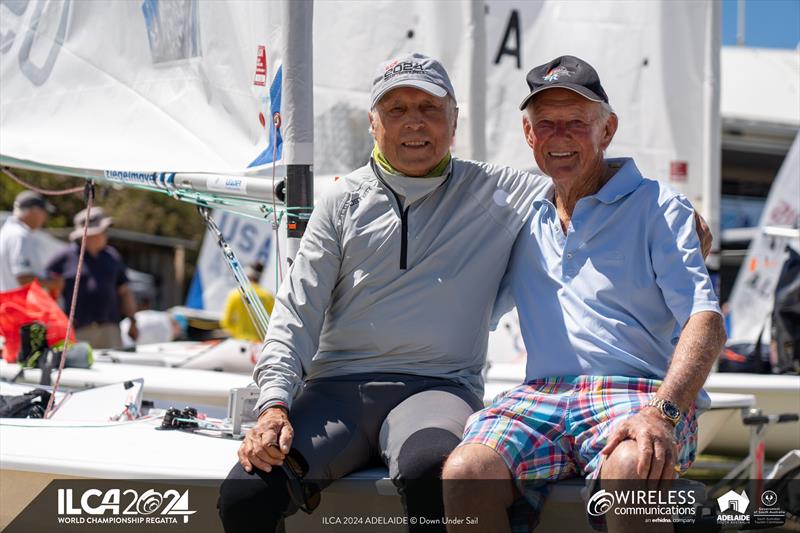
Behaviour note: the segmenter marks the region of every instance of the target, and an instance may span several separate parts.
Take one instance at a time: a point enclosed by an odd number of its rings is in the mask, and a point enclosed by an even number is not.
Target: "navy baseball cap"
[[[417,53],[410,53],[385,62],[380,65],[375,75],[372,88],[370,109],[373,109],[378,102],[387,92],[399,87],[411,87],[420,89],[439,98],[449,94],[455,101],[455,96],[453,86],[445,69],[439,61],[425,55]]]
[[[55,212],[55,207],[44,198],[40,193],[29,190],[21,191],[15,198],[13,206],[19,209],[27,209],[33,207],[37,207],[45,210],[51,214]]]
[[[590,64],[579,58],[573,56],[565,55],[530,70],[526,77],[526,80],[531,92],[525,97],[520,106],[521,111],[525,109],[533,96],[544,90],[555,88],[563,88],[571,90],[592,101],[608,103],[608,98],[602,86],[597,72]]]

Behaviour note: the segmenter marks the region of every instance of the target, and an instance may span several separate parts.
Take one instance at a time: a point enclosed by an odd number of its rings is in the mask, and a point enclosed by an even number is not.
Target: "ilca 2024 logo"
[[[86,490],[79,496],[70,488],[58,488],[58,523],[63,524],[178,524],[178,518],[182,518],[183,523],[188,523],[189,517],[197,511],[189,509],[189,490],[184,490],[182,494],[178,490],[170,489],[160,493],[152,488],[141,493],[132,489],[121,490],[116,488],[107,490],[91,489]]]

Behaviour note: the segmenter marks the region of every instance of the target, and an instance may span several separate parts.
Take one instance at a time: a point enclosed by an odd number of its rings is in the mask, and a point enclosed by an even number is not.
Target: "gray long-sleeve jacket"
[[[294,262],[278,292],[266,341],[253,375],[261,390],[257,411],[281,401],[288,405],[304,380],[362,373],[401,373],[451,379],[466,385],[481,398],[483,390],[481,371],[486,358],[491,312],[512,246],[534,199],[550,180],[509,168],[452,158],[447,179],[431,193],[403,209],[391,189],[376,175],[371,163],[340,179],[316,205]]]

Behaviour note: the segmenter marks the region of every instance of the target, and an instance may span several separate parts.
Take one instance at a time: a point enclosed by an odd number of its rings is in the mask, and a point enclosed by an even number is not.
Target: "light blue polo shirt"
[[[692,207],[686,198],[657,181],[643,178],[632,158],[607,160],[620,170],[595,194],[581,199],[576,204],[568,231],[563,233],[553,202],[554,186],[533,203],[528,226],[521,231],[516,241],[504,283],[510,290],[518,309],[522,334],[528,352],[526,380],[552,376],[581,375],[618,375],[663,379],[682,328],[692,314],[702,311],[721,312],[701,254]],[[704,407],[707,399],[702,393],[697,407]]]

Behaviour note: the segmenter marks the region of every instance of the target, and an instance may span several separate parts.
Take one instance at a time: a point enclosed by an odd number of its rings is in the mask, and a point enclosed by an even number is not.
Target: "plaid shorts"
[[[598,476],[602,450],[609,436],[617,425],[633,415],[651,399],[661,384],[660,380],[615,376],[566,376],[536,379],[498,396],[490,406],[473,415],[468,422],[461,445],[480,443],[495,450],[505,461],[527,502],[537,515],[543,505],[549,482],[580,476],[593,480]],[[697,439],[697,426],[695,410],[694,405],[676,426],[675,435],[679,451],[676,463],[682,473],[690,467],[695,458]]]

